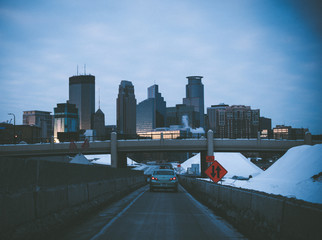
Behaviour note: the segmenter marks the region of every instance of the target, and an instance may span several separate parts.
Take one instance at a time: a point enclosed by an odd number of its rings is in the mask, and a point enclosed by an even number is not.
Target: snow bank
[[[78,154],[74,157],[73,157],[71,161],[70,162],[70,163],[77,164],[82,164],[89,165],[91,164],[86,157],[82,154]]]
[[[86,155],[86,159],[87,158],[94,164],[100,164],[107,165],[111,165],[111,155],[109,154],[105,154],[101,155]],[[137,162],[136,162],[129,158],[127,158],[127,164],[128,166],[137,165]]]
[[[215,160],[219,162],[228,172],[225,176],[224,178],[231,178],[235,176],[237,176],[247,178],[251,175],[254,177],[264,171],[251,162],[240,153],[215,152],[214,154],[215,158]],[[191,167],[191,164],[199,164],[199,172],[201,172],[200,159],[200,153],[182,163],[180,171],[181,173],[185,173],[186,172],[188,167]]]
[[[311,146],[306,145],[295,147],[287,151],[285,155],[278,160],[269,168],[264,172],[253,178],[248,181],[238,181],[226,180],[223,184],[266,192],[274,194],[278,194],[289,197],[293,197],[307,201],[322,204],[322,181],[313,179],[312,177],[322,172],[322,144]]]

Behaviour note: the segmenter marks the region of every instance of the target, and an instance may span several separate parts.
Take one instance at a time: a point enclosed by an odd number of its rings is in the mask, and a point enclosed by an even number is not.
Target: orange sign
[[[214,162],[214,156],[206,156],[206,162]]]
[[[216,183],[221,180],[224,176],[225,175],[227,174],[227,170],[224,168],[223,167],[219,162],[215,161],[213,163],[205,172],[212,180],[213,181]]]

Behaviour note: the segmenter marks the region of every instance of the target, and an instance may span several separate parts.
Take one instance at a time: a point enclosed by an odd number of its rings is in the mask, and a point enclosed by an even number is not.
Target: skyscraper
[[[136,133],[136,100],[134,92],[134,87],[131,81],[122,80],[119,86],[119,91],[117,101],[117,129],[119,134],[135,135]]]
[[[78,109],[80,129],[88,130],[93,128],[92,121],[93,115],[95,112],[95,76],[91,75],[76,75],[78,76],[73,76],[69,78],[69,101],[71,104],[75,104]]]
[[[188,106],[193,106],[195,111],[198,113],[198,116],[195,123],[192,124],[196,126],[197,127],[205,127],[204,118],[204,87],[201,81],[203,77],[201,76],[188,76],[187,79],[188,79],[188,83],[186,86],[186,98],[183,99],[183,104],[187,105]]]
[[[158,85],[154,85],[148,88],[148,99],[145,100],[141,102],[137,105],[137,120],[136,124],[137,128],[137,132],[145,132],[150,131],[156,128],[163,127],[165,127],[166,121],[166,103],[161,95],[162,94],[158,92]]]

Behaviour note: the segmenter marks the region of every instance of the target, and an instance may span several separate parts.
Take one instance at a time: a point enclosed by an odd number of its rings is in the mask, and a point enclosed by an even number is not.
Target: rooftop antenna
[[[84,75],[86,75],[86,64],[84,64]]]

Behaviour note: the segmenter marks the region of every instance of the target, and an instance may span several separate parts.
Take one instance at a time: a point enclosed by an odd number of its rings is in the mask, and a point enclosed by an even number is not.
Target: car
[[[153,172],[150,179],[150,191],[152,192],[156,189],[171,189],[175,191],[176,193],[178,190],[178,179],[173,169],[158,169]]]
[[[173,169],[172,165],[170,164],[163,164],[158,166],[160,167],[158,168],[163,169]]]

